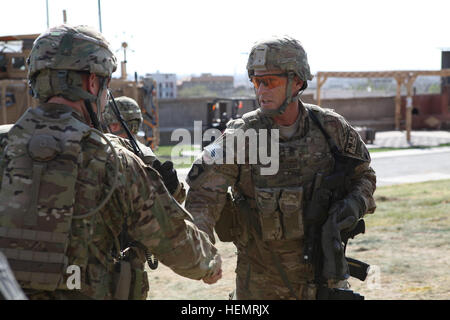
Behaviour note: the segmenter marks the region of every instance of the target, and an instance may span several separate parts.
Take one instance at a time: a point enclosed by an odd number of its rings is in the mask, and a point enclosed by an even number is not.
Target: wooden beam
[[[402,84],[404,81],[403,77],[399,76],[396,76],[395,79],[397,83],[396,91],[395,104],[395,128],[396,130],[400,130],[401,112],[401,90]]]
[[[406,104],[406,135],[407,141],[410,145],[411,141],[412,119],[413,99],[413,85],[417,77],[416,75],[412,74],[410,74],[406,80],[407,93]]]
[[[349,78],[377,78],[390,77],[394,78],[398,76],[406,77],[411,74],[418,76],[450,76],[450,69],[443,69],[441,70],[420,70],[398,71],[377,71],[369,72],[365,71],[347,72],[318,72],[317,75],[321,75],[322,77]]]
[[[0,83],[1,89],[1,100],[2,116],[2,120],[1,124],[8,124],[7,119],[6,100],[6,93],[7,83]]]
[[[443,69],[439,70],[420,70],[398,71],[377,71],[369,72],[365,71],[349,72],[317,72],[316,76],[317,78],[317,104],[320,105],[320,93],[321,87],[327,78],[378,78],[391,77],[397,80],[397,89],[395,101],[395,126],[396,130],[400,130],[401,114],[401,86],[404,82],[407,86],[408,92],[407,100],[406,121],[407,141],[410,142],[412,125],[412,87],[415,81],[418,76],[436,76],[445,77],[450,76],[450,69]]]
[[[316,97],[316,104],[320,106],[321,98],[321,88],[326,81],[328,77],[323,75],[319,73],[317,75],[317,80]]]

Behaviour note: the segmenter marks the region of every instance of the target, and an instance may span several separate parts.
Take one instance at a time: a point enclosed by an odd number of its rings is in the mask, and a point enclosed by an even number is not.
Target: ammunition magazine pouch
[[[221,242],[232,242],[236,240],[241,234],[241,229],[238,224],[237,219],[238,214],[237,209],[234,204],[230,193],[226,193],[226,201],[223,209],[221,213],[220,217],[215,226],[215,230]]]
[[[276,240],[295,240],[300,239],[304,236],[303,217],[303,187],[279,188],[260,188],[256,187],[255,190],[256,205],[258,213],[259,222],[261,229],[262,241]]]
[[[132,268],[132,276],[130,290],[129,299],[132,300],[145,300],[147,297],[148,291],[149,289],[148,276],[147,272],[142,269],[144,268]]]
[[[114,300],[146,300],[149,288],[148,277],[147,272],[144,271],[144,267],[143,256],[138,252],[142,249],[135,247],[131,247],[127,248],[127,256],[115,263],[114,283],[115,287]]]
[[[131,265],[129,261],[121,260],[116,263],[117,270],[114,275],[114,283],[116,284],[115,289],[114,299],[119,300],[128,300],[130,292],[131,282]]]

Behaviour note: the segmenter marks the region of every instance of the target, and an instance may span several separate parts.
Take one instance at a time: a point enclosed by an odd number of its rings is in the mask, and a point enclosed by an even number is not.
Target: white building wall
[[[176,84],[177,78],[176,74],[172,74],[158,73],[159,72],[152,74],[148,74],[147,76],[151,77],[156,81],[157,85],[157,98],[160,99],[172,99],[177,97],[177,91]]]

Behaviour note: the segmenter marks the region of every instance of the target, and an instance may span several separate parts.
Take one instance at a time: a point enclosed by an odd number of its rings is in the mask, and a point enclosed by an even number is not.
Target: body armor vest
[[[332,172],[334,165],[334,158],[326,139],[316,124],[308,118],[304,121],[306,135],[302,136],[296,135],[287,141],[279,141],[279,171],[274,175],[260,175],[261,166],[257,164],[241,166],[239,181],[235,189],[235,198],[244,197],[249,204],[252,210],[251,214],[257,216],[256,220],[259,224],[262,240],[295,240],[303,238],[304,234],[303,217],[303,211],[311,196],[313,183],[316,173],[321,173],[325,176]],[[244,121],[257,130],[270,128],[259,120],[260,115],[253,112],[246,117],[243,117]]]
[[[75,195],[79,166],[82,160],[82,139],[95,139],[90,133],[90,127],[73,117],[70,110],[63,113],[46,113],[43,108],[29,109],[9,131],[0,165],[2,178],[0,193],[0,249],[7,257],[16,277],[24,288],[52,291],[60,287],[67,270],[68,259],[67,252],[72,221],[74,217]]]

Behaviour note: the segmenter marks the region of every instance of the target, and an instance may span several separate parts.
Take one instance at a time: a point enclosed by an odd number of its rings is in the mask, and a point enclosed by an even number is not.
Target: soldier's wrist
[[[365,200],[361,195],[355,194],[350,194],[347,198],[348,201],[350,201],[352,207],[356,218],[359,219],[362,217],[367,210],[367,206],[365,202]]]

